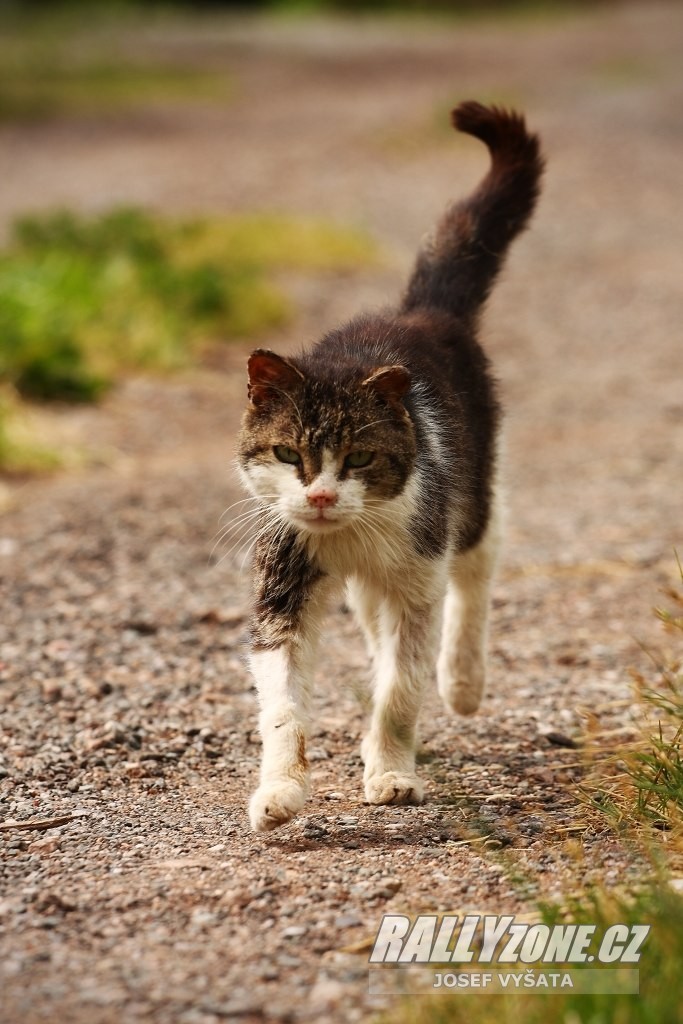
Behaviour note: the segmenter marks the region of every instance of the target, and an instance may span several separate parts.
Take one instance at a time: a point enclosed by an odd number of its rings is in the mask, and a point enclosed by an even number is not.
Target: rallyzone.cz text
[[[596,960],[602,964],[639,962],[642,946],[650,931],[650,925],[635,925],[615,924],[607,928],[602,936],[597,936],[597,925],[585,924],[555,925],[516,923],[513,915],[494,916],[466,915],[461,919],[455,915],[419,915],[412,924],[406,915],[384,915],[370,957],[370,963],[428,964],[455,963],[518,963],[590,963]]]

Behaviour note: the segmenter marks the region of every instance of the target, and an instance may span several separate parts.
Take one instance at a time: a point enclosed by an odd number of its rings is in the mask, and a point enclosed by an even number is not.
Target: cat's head
[[[244,482],[252,494],[277,513],[278,518],[303,533],[322,535],[372,518],[372,513],[400,494],[414,469],[416,450],[414,428],[403,401],[411,383],[407,368],[396,364],[372,367],[316,366],[310,371],[305,360],[285,359],[267,350],[256,350],[248,360],[248,405],[238,443],[238,460]]]

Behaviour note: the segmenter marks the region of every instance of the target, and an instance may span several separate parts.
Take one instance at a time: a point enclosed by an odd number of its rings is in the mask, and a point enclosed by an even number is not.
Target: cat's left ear
[[[380,367],[374,370],[372,374],[362,382],[362,386],[373,390],[387,400],[397,400],[402,398],[410,386],[411,380],[410,374],[406,367],[399,364]]]
[[[248,396],[253,405],[259,406],[277,395],[288,391],[305,379],[303,374],[292,363],[275,353],[268,350],[259,349],[252,353],[248,361]]]

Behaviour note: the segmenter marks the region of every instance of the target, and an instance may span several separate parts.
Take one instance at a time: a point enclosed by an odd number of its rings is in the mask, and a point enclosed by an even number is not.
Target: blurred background
[[[285,0],[248,4],[5,2],[0,8],[0,466],[17,474],[112,455],[124,441],[50,403],[102,403],[129,374],[234,366],[225,342],[298,344],[365,304],[378,305],[395,298],[420,238],[448,200],[473,186],[487,164],[481,145],[452,135],[448,109],[465,96],[519,107],[542,133],[549,156],[548,187],[530,241],[521,242],[491,313],[491,342],[513,403],[532,375],[543,382],[543,407],[519,412],[542,417],[549,402],[566,419],[587,414],[586,373],[617,407],[651,371],[656,339],[678,330],[680,250],[677,228],[681,142],[680,4],[513,0],[373,0]],[[661,369],[661,404],[678,408],[665,355],[654,361]]]

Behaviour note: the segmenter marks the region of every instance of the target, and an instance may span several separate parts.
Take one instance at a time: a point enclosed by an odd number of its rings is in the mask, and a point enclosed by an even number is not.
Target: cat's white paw
[[[272,782],[261,785],[254,793],[249,803],[249,814],[251,826],[254,831],[270,831],[283,825],[296,816],[303,807],[307,797],[307,791],[299,784],[291,780],[284,780],[280,782]]]
[[[422,783],[415,775],[393,771],[389,771],[382,774],[369,777],[365,783],[365,793],[367,801],[372,804],[392,804],[401,805],[422,803],[424,799],[424,789]]]

